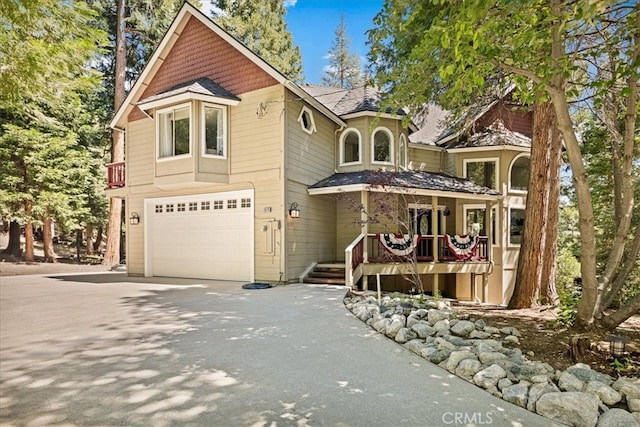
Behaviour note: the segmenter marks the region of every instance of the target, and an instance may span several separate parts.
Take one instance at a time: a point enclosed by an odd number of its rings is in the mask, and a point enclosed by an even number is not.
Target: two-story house
[[[127,223],[127,270],[130,275],[269,282],[313,281],[325,261],[331,271],[340,265],[339,276],[348,286],[367,288],[379,277],[386,290],[407,290],[405,256],[412,254],[427,290],[442,292],[445,296],[504,304],[510,296],[517,259],[528,176],[531,116],[499,100],[480,111],[467,127],[455,133],[442,124],[437,106],[419,127],[403,125],[401,112],[378,112],[378,95],[372,88],[362,87],[349,90],[295,84],[192,6],[185,3],[110,125],[125,134],[125,163],[109,165],[108,195],[125,199]],[[392,206],[395,214],[378,221],[381,205]],[[407,218],[404,228],[396,219]]]

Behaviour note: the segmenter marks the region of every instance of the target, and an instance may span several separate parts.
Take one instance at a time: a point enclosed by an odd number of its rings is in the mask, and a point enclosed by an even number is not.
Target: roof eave
[[[349,185],[327,187],[315,188],[308,188],[309,195],[325,195],[364,191],[373,192],[379,192],[399,194],[410,194],[420,196],[431,196],[482,201],[492,201],[496,202],[502,199],[502,195],[483,194],[438,190],[434,190],[389,186],[380,187],[369,184],[353,184]]]
[[[175,41],[180,35],[179,28],[186,23],[189,16],[193,16],[259,67],[278,82],[288,88],[297,95],[304,99],[340,126],[346,126],[345,122],[308,94],[294,82],[290,80],[260,57],[221,28],[199,10],[186,1],[178,13],[134,85],[122,104],[117,110],[109,125],[112,129],[123,128],[124,123],[120,123],[136,105],[136,101],[142,94],[142,88],[147,86],[152,76],[152,70],[157,69],[154,65],[159,61],[163,61],[162,56],[171,43]]]
[[[240,99],[233,99],[191,92],[191,91],[162,98],[147,102],[141,102],[137,104],[140,109],[147,112],[152,109],[167,105],[185,101],[196,100],[230,106],[236,106],[240,103]]]

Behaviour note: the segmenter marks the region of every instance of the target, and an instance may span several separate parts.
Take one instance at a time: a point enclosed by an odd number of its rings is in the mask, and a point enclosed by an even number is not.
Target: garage
[[[253,190],[238,191],[163,198],[145,199],[145,266],[146,276],[154,276],[188,278],[245,281],[253,281],[254,271],[254,213]]]

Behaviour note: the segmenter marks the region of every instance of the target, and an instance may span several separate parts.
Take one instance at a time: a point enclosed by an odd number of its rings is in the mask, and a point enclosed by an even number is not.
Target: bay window
[[[157,112],[158,140],[158,158],[160,159],[191,155],[191,119],[190,115],[191,109],[189,104],[181,105],[161,110]]]
[[[224,107],[219,107],[211,105],[204,105],[202,110],[203,132],[203,156],[226,157],[226,111]]]

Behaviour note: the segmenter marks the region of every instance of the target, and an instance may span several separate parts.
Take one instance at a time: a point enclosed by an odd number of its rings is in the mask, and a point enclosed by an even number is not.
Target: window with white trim
[[[415,204],[411,203],[408,207],[408,212],[411,224],[411,231],[418,235],[433,235],[432,224],[433,209],[432,205]],[[446,217],[445,212],[446,206],[440,204],[437,208],[438,222],[437,229],[438,227],[438,235],[442,235],[446,229]]]
[[[372,134],[372,162],[382,164],[394,164],[393,149],[393,137],[391,132],[387,129],[383,127],[375,129]]]
[[[525,192],[528,190],[530,170],[530,158],[528,154],[521,154],[514,159],[510,166],[509,179],[509,190],[516,192]]]
[[[157,111],[157,153],[158,159],[164,159],[188,156],[191,154],[191,109],[190,104],[184,104]]]
[[[402,170],[406,170],[407,166],[407,149],[408,151],[406,136],[402,133],[399,139],[399,151],[398,155],[399,159],[399,168]]]
[[[490,159],[463,159],[464,177],[478,185],[498,190],[498,158],[494,158]]]
[[[362,138],[360,133],[356,128],[351,128],[345,130],[342,134],[340,140],[340,165],[360,164],[362,162],[361,155],[362,150],[361,145]]]
[[[313,134],[316,130],[315,122],[314,120],[313,113],[307,106],[303,106],[297,120],[301,124],[302,130],[309,134]]]
[[[227,112],[226,107],[208,104],[204,104],[201,109],[202,113],[202,138],[203,156],[222,157],[226,157],[226,116]]]
[[[487,230],[486,205],[464,205],[464,216],[463,218],[464,222],[463,226],[466,234],[472,235],[487,236]],[[493,245],[497,245],[496,234],[497,208],[492,208],[492,235],[491,237]]]
[[[509,245],[520,245],[522,241],[522,235],[524,227],[525,215],[525,208],[509,208]]]

